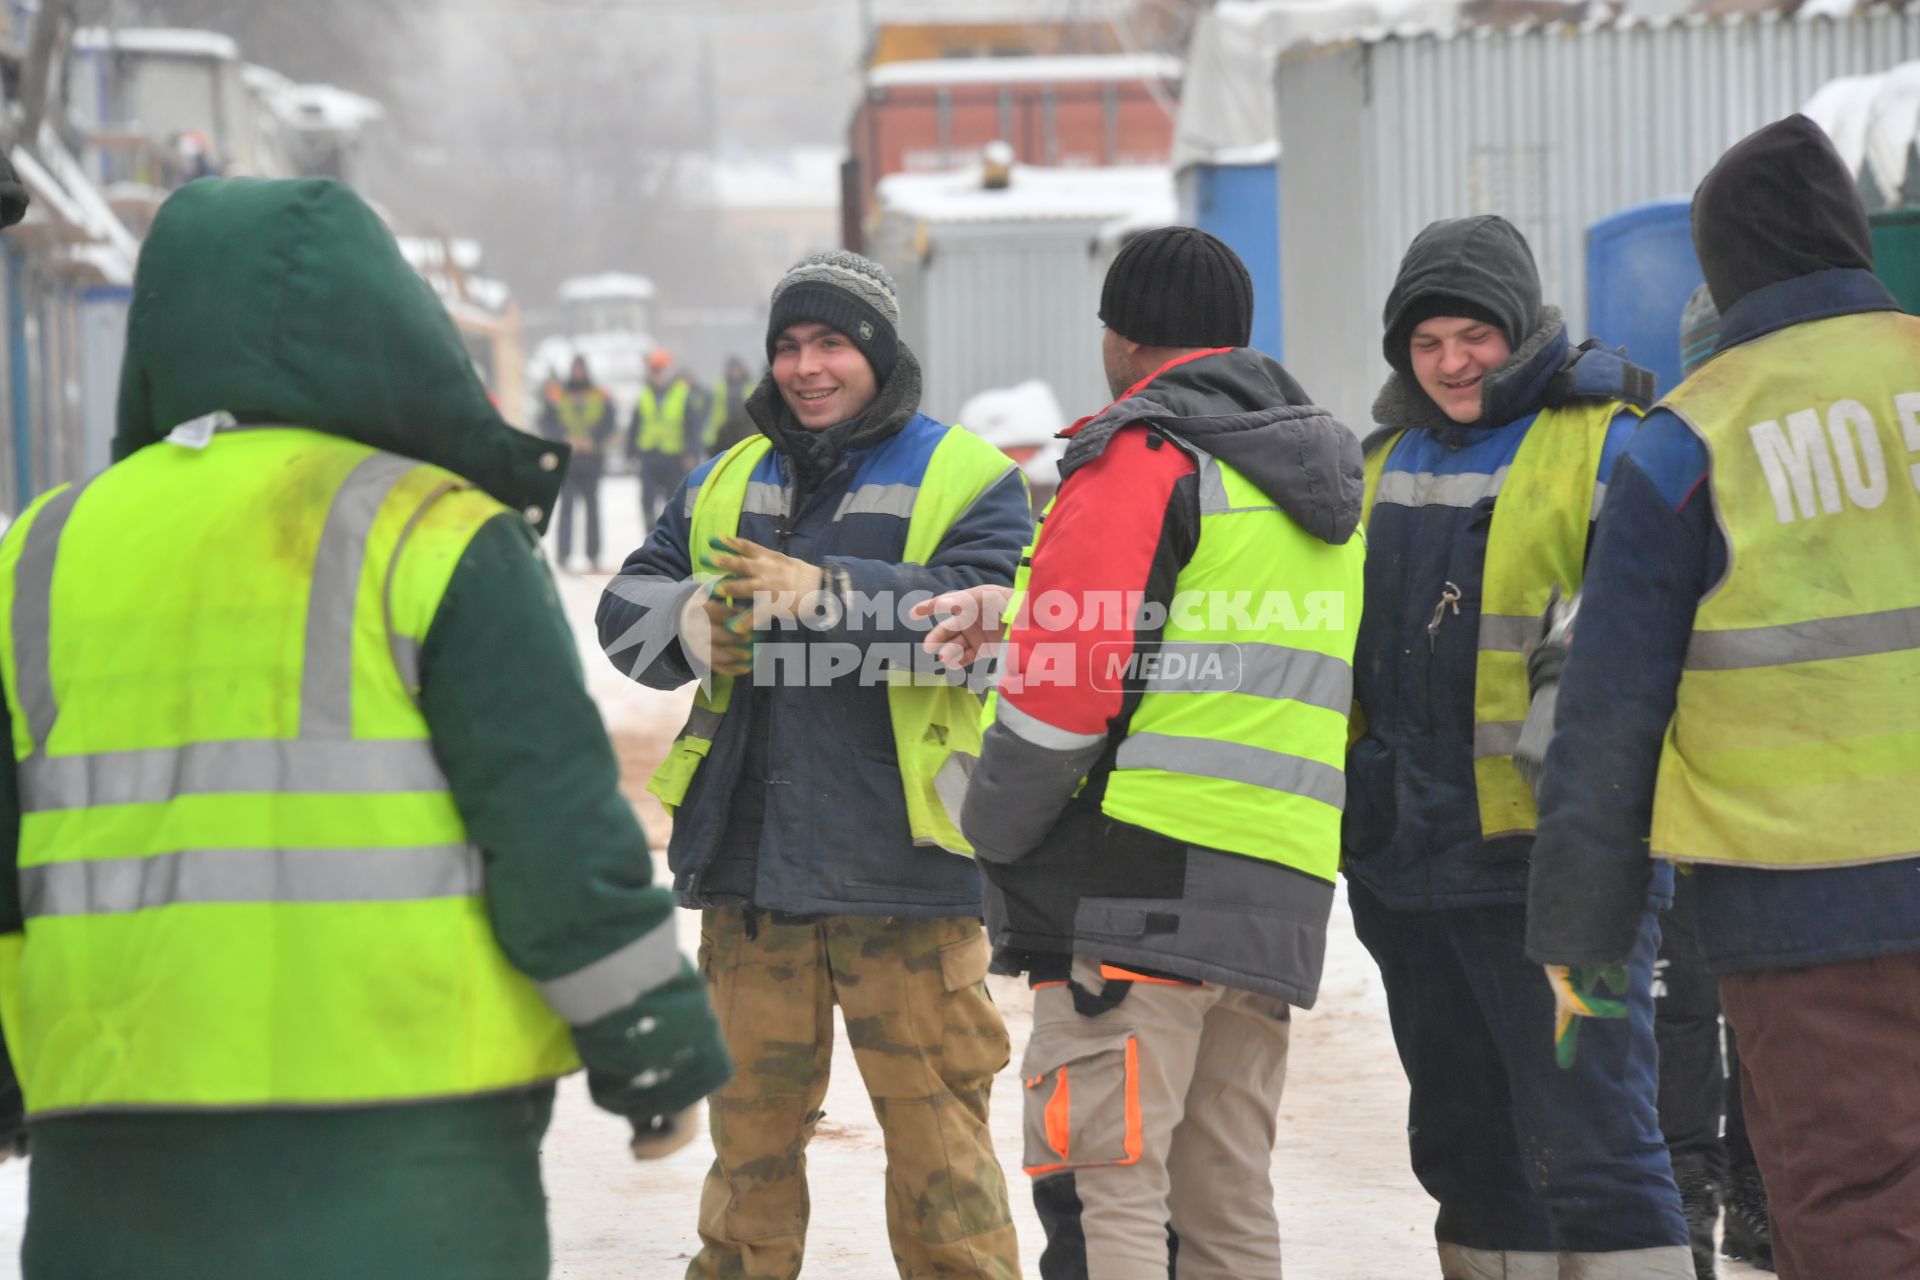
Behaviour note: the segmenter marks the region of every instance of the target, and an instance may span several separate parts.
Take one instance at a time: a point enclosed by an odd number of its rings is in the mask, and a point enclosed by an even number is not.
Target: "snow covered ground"
[[[1335,907],[1323,989],[1316,1009],[1296,1014],[1273,1180],[1291,1280],[1380,1280],[1433,1275],[1432,1205],[1408,1170],[1404,1134],[1407,1089],[1392,1046],[1378,974],[1353,935],[1344,901]],[[667,1160],[641,1165],[627,1155],[625,1123],[593,1109],[578,1078],[565,1082],[545,1150],[555,1280],[678,1280],[698,1244],[695,1227],[701,1182],[712,1153],[704,1136]],[[806,1273],[821,1280],[888,1280],[895,1275],[887,1242],[881,1184],[883,1146],[842,1029],[823,1121],[808,1154],[813,1208]],[[579,635],[583,667],[622,757],[626,782],[656,847],[664,849],[665,814],[642,790],[643,779],[683,720],[691,693],[660,694],[619,677],[599,652],[591,620],[604,575],[557,574],[563,604]],[[1043,1238],[1017,1165],[1021,1144],[1018,1060],[1030,1029],[1031,1004],[1022,984],[991,979],[1013,1039],[1013,1061],[996,1085],[991,1113],[997,1144],[1005,1160],[1026,1273],[1034,1278]],[[635,481],[615,476],[605,483],[603,567],[612,569],[639,540]],[[0,1164],[0,1280],[14,1275],[25,1206],[25,1165]],[[682,912],[682,936],[689,954],[697,942],[696,917]],[[1740,1265],[1722,1264],[1725,1278],[1760,1275]]]

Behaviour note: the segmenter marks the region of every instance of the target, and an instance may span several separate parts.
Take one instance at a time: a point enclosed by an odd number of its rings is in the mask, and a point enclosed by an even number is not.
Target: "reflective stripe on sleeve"
[[[661,923],[625,946],[565,976],[536,984],[550,1008],[571,1026],[585,1026],[634,1003],[644,995],[678,976],[683,960],[676,941],[674,916],[671,912]]]

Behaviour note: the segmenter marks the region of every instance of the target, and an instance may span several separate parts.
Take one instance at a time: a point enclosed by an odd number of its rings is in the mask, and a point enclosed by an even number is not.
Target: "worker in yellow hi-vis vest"
[[[639,474],[642,526],[653,529],[667,500],[703,455],[701,434],[704,424],[696,420],[699,397],[690,380],[676,371],[671,354],[663,347],[655,347],[647,357],[647,376],[637,396],[629,437],[629,450]]]
[[[1745,1120],[1771,1208],[1771,1259],[1782,1277],[1920,1276],[1920,862],[1920,318],[1904,315],[1874,273],[1871,229],[1850,171],[1819,126],[1797,115],[1759,130],[1726,153],[1693,196],[1693,238],[1720,320],[1716,356],[1669,393],[1644,422],[1622,461],[1597,532],[1547,765],[1530,903],[1529,952],[1545,963],[1615,962],[1629,943],[1628,913],[1658,862],[1686,864],[1695,884],[1698,937],[1740,1049]]]
[[[984,439],[920,413],[921,367],[898,338],[899,304],[892,280],[876,262],[837,249],[805,258],[786,273],[772,295],[765,349],[773,371],[746,401],[759,431],[691,473],[603,597],[598,617],[603,647],[620,670],[647,686],[670,690],[702,677],[689,717],[648,787],[674,814],[669,860],[682,905],[701,910],[703,967],[741,1074],[710,1102],[714,1145],[689,1280],[799,1274],[809,1206],[803,1158],[826,1092],[837,1004],[885,1136],[888,1234],[901,1276],[1012,1280],[1020,1272],[1006,1190],[987,1124],[989,1089],[1009,1056],[1006,1032],[984,982],[990,956],[980,924],[981,880],[955,817],[981,739],[979,698],[916,660],[921,633],[906,613],[918,598],[984,582],[1009,584],[1032,525],[1022,475]]]
[[[645,838],[617,786],[617,765],[537,546],[567,449],[514,430],[493,410],[446,312],[412,272],[377,214],[342,184],[209,179],[185,186],[161,208],[138,260],[110,468],[36,498],[0,537],[0,710],[13,758],[0,772],[0,1011],[34,1163],[21,1265],[28,1279],[403,1276],[432,1280],[547,1275],[548,1237],[538,1154],[560,1078],[584,1066],[593,1100],[633,1122],[636,1150],[651,1153],[692,1132],[687,1109],[728,1075],[701,982],[677,946],[671,900],[651,882]]]
[[[1652,972],[1667,881],[1642,892],[1620,972],[1545,973],[1525,956],[1525,907],[1535,814],[1533,793],[1516,765],[1531,694],[1525,654],[1552,594],[1580,588],[1590,531],[1617,459],[1652,392],[1652,376],[1592,341],[1574,347],[1558,309],[1546,304],[1528,242],[1504,217],[1485,215],[1432,223],[1408,247],[1385,307],[1383,353],[1392,372],[1376,402],[1366,465],[1367,593],[1356,662],[1357,732],[1348,754],[1344,865],[1356,932],[1379,966],[1395,1040],[1410,1086],[1409,1154],[1416,1176],[1439,1204],[1434,1229],[1442,1274],[1692,1280],[1688,1236],[1657,1117]],[[1569,1016],[1556,1038],[1557,984],[1606,1020]]]
[[[598,569],[601,541],[599,493],[606,451],[617,426],[611,396],[594,382],[585,357],[575,356],[567,380],[551,389],[539,419],[542,435],[569,443],[571,450],[557,515],[557,562],[564,569],[570,557],[575,509],[579,508],[585,520],[585,549],[590,570]]]

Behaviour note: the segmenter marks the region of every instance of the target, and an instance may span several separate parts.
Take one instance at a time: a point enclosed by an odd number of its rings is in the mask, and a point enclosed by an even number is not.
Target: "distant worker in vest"
[[[584,514],[585,548],[590,571],[598,571],[601,543],[599,492],[606,450],[617,426],[612,400],[593,380],[585,357],[574,357],[567,380],[558,387],[558,394],[550,397],[541,417],[542,435],[567,442],[571,450],[557,515],[557,546],[559,566],[564,569],[569,564],[576,507]]]
[[[1773,1261],[1782,1277],[1920,1276],[1920,857],[1920,745],[1915,742],[1914,688],[1920,687],[1920,497],[1911,467],[1920,437],[1920,328],[1875,277],[1868,219],[1845,163],[1817,125],[1797,114],[1758,131],[1728,151],[1693,196],[1693,240],[1720,317],[1718,355],[1660,402],[1626,452],[1597,535],[1575,642],[1561,680],[1557,732],[1547,758],[1528,950],[1545,964],[1616,962],[1631,943],[1630,904],[1664,862],[1693,864],[1700,942],[1739,1044],[1746,1123],[1771,1204]]]
[[[887,1227],[900,1276],[1014,1277],[1020,1272],[1006,1189],[988,1129],[989,1088],[1010,1054],[1007,1034],[987,989],[980,878],[956,817],[980,739],[979,698],[915,660],[923,630],[905,614],[913,599],[985,583],[1009,586],[1031,526],[1024,481],[1008,459],[974,435],[920,414],[921,367],[899,338],[896,286],[880,265],[841,250],[804,257],[774,288],[766,341],[771,372],[746,401],[758,433],[694,471],[601,599],[601,643],[617,668],[650,687],[670,689],[703,679],[691,716],[649,785],[675,818],[668,854],[681,904],[702,910],[702,963],[739,1075],[710,1101],[715,1159],[705,1187],[691,1280],[746,1276],[788,1280],[801,1270],[809,1201],[803,1159],[827,1089],[836,1003],[885,1137]]]
[[[1033,1030],[1019,1074],[1026,1085],[1024,1164],[1047,1239],[1044,1280],[1167,1280],[1173,1232],[1181,1280],[1241,1280],[1282,1274],[1271,1170],[1293,1007],[1315,1002],[1335,889],[1354,646],[1362,595],[1361,456],[1356,435],[1315,406],[1279,363],[1248,347],[1254,301],[1249,273],[1229,247],[1196,228],[1166,228],[1139,235],[1115,258],[1102,288],[1103,362],[1113,404],[1071,426],[1060,483],[1016,588],[1004,667],[962,817],[988,880],[988,921],[999,971],[1026,974],[1034,993]]]
[[[664,347],[655,347],[646,357],[647,375],[637,395],[628,444],[639,474],[642,526],[650,531],[657,525],[662,509],[700,456],[697,392],[690,380],[676,372],[672,356]]]
[[[29,1279],[121,1275],[147,1279],[546,1276],[548,1240],[539,1158],[558,1079],[585,1064],[593,1101],[631,1120],[643,1151],[686,1131],[685,1110],[726,1078],[727,1062],[698,975],[676,947],[670,896],[650,883],[648,854],[536,545],[566,450],[511,429],[490,407],[450,321],[368,205],[334,181],[207,180],[173,194],[146,237],[135,279],[111,468],[32,502],[0,540],[0,670],[15,767],[0,771],[0,997],[9,1059],[23,1089],[32,1160],[22,1270]]]
[[[707,455],[717,454],[751,436],[756,430],[746,408],[746,400],[753,390],[754,384],[745,361],[736,356],[727,360],[721,381],[712,388],[704,443]]]
[[[1356,932],[1379,966],[1397,1049],[1411,1086],[1408,1129],[1413,1172],[1439,1205],[1435,1228],[1442,1275],[1450,1279],[1692,1280],[1686,1230],[1658,1121],[1651,976],[1670,877],[1646,886],[1610,987],[1595,991],[1596,973],[1545,973],[1525,956],[1526,904],[1536,805],[1513,757],[1531,704],[1525,651],[1553,594],[1579,591],[1590,530],[1615,462],[1652,391],[1652,375],[1593,342],[1571,347],[1559,309],[1545,305],[1529,245],[1505,218],[1481,216],[1432,223],[1408,248],[1385,306],[1383,352],[1392,372],[1373,408],[1380,429],[1368,442],[1366,607],[1360,629],[1356,692],[1359,731],[1349,754],[1344,863]],[[1603,1021],[1571,1015],[1582,1008],[1621,1016]],[[1556,1036],[1555,1010],[1570,1009]]]

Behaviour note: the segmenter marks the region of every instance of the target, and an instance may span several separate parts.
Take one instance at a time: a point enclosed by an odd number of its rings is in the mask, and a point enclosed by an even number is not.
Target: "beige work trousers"
[[[1169,1224],[1177,1235],[1179,1280],[1277,1280],[1282,1271],[1270,1170],[1289,1041],[1289,1008],[1282,999],[1226,987],[1134,980],[1121,1003],[1093,1017],[1079,1013],[1066,983],[1041,985],[1035,992],[1034,1029],[1021,1067],[1025,1098],[1025,1167],[1037,1180],[1072,1173],[1078,1194],[1089,1280],[1167,1280]],[[1074,982],[1098,994],[1117,973],[1083,957],[1074,960]]]

